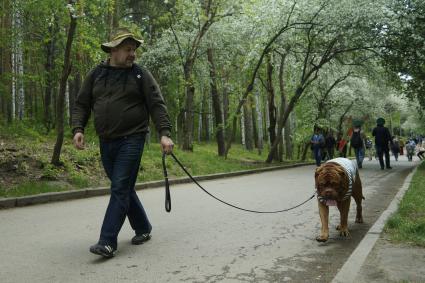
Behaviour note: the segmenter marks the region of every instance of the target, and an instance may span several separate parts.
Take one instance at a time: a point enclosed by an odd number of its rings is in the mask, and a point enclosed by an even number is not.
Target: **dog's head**
[[[315,183],[318,195],[324,199],[337,201],[342,199],[348,190],[348,184],[349,180],[347,175],[343,168],[338,164],[329,162],[324,164],[316,169],[315,174]]]

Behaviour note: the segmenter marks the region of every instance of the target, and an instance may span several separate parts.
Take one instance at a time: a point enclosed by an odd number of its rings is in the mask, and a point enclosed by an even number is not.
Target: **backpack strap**
[[[149,113],[148,103],[147,102],[146,95],[143,90],[143,79],[145,72],[144,68],[140,66],[137,64],[133,64],[132,72],[136,81],[137,84],[140,92],[142,96],[142,100],[145,106]]]

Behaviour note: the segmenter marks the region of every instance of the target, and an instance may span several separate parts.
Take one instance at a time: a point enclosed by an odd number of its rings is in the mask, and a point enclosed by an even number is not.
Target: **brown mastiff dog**
[[[364,199],[362,192],[362,186],[357,166],[355,162],[345,158],[336,158],[328,161],[316,169],[315,176],[315,184],[317,191],[318,203],[321,222],[322,226],[320,235],[315,239],[320,242],[326,242],[329,237],[329,206],[337,206],[340,213],[340,224],[336,227],[340,232],[340,236],[349,237],[348,224],[348,215],[350,207],[351,195],[354,199],[357,206],[357,210],[355,223],[363,223],[362,210],[362,199]]]

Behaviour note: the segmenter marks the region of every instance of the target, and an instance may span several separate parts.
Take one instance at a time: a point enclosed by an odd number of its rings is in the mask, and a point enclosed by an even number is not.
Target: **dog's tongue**
[[[337,204],[335,200],[328,199],[327,201],[326,199],[326,205],[329,206],[336,206],[336,204]]]

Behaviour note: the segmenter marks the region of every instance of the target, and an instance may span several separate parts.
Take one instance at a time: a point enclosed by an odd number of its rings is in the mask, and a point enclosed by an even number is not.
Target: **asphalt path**
[[[88,252],[89,246],[97,241],[107,202],[108,196],[0,210],[0,250],[2,254],[0,262],[0,282],[319,282],[330,282],[369,229],[392,200],[408,174],[418,164],[402,159],[397,162],[393,161],[393,170],[381,170],[376,161],[365,161],[364,168],[360,170],[365,195],[363,224],[354,223],[355,205],[353,200],[349,217],[350,239],[340,238],[337,231],[332,227],[329,242],[319,243],[314,240],[319,232],[320,224],[316,199],[311,200],[302,206],[288,212],[273,214],[255,214],[237,210],[214,200],[192,184],[175,185],[171,187],[172,211],[168,214],[164,209],[164,191],[160,189],[146,189],[138,192],[153,226],[152,239],[143,245],[133,246],[130,242],[133,233],[127,220],[120,233],[118,250],[114,258],[107,260]],[[203,186],[218,197],[239,206],[256,210],[276,210],[289,208],[308,199],[314,192],[314,166],[306,166],[245,176],[202,182]],[[330,226],[335,227],[339,220],[337,209],[331,207]]]

